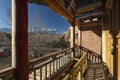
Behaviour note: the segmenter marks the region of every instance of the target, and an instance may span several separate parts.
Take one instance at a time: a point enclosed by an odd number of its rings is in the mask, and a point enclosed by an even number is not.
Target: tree
[[[35,58],[43,55],[40,53],[41,46],[42,40],[41,36],[43,32],[44,34],[44,31],[42,31],[43,28],[46,29],[48,28],[44,25],[46,24],[41,23],[39,13],[38,12],[34,15],[35,17],[34,16],[35,21],[34,19],[35,23],[33,24],[35,25],[29,26],[30,28],[29,27],[30,31],[31,34],[33,29],[35,31],[32,33],[36,34],[30,38],[29,38],[33,45],[32,46],[31,45],[33,52]],[[30,22],[29,24],[31,24]]]

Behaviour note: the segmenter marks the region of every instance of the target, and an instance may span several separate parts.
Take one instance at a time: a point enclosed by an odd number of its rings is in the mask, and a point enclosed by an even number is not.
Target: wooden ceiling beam
[[[100,1],[98,2],[97,2],[93,4],[88,5],[84,7],[80,8],[79,9],[75,11],[75,15],[77,16],[83,13],[91,11],[96,9],[97,8],[101,7],[102,6],[102,2]]]
[[[86,13],[76,17],[76,19],[83,19],[91,17],[96,17],[104,15],[103,14],[103,12],[101,11],[97,12],[89,13]]]
[[[90,21],[92,22],[82,23],[81,22],[81,27],[88,27],[97,26],[95,27],[99,26],[102,26],[102,21]]]

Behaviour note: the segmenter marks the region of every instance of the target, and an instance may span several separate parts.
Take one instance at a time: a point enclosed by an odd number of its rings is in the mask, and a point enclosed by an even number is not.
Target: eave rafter
[[[99,26],[102,26],[102,21],[92,21],[85,23],[81,23],[81,27],[88,27],[97,26],[95,27]]]
[[[63,5],[57,0],[52,1],[54,0],[45,0],[45,1],[48,5],[50,8],[54,9],[54,11],[55,11],[66,18],[67,19],[69,19],[67,20],[71,22],[69,23],[73,23],[74,22],[74,18],[75,18],[72,13],[70,13],[68,9],[63,6],[65,5]],[[76,20],[75,23],[76,25],[80,25],[79,21]]]
[[[100,1],[93,4],[90,4],[81,8],[78,8],[75,12],[75,16],[77,16],[83,13],[91,11],[96,9],[102,6],[102,2]]]
[[[101,11],[93,12],[95,11],[87,13],[81,14],[81,15],[76,17],[76,19],[80,19],[78,20],[82,19],[85,19],[91,17],[96,17],[96,18],[103,15],[103,11]]]

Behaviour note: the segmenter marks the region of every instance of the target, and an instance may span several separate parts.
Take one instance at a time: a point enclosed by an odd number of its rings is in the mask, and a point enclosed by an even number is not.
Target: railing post
[[[81,72],[79,70],[78,75],[78,80],[81,80],[82,76],[81,77]]]
[[[16,68],[15,71],[15,79],[18,80],[26,80],[30,79],[28,77],[29,73],[28,64],[28,0],[12,0],[12,66]]]
[[[81,44],[81,33],[79,25],[78,27],[78,46],[82,45]]]

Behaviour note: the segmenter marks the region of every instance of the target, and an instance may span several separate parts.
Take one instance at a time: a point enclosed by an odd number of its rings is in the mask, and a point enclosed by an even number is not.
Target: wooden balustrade
[[[52,79],[56,78],[53,76],[57,76],[57,74],[63,70],[64,70],[64,69],[68,64],[69,66],[69,64],[72,60],[72,56],[73,56],[72,52],[72,48],[69,48],[67,49],[53,53],[50,54],[39,58],[34,59],[30,61],[30,75],[29,73],[30,80],[37,80],[35,79],[42,80]],[[63,76],[61,75],[63,74],[59,75],[59,76]],[[61,77],[56,77],[59,78]],[[72,66],[71,64],[70,66]]]
[[[85,71],[87,67],[87,54],[85,52],[83,55],[79,60],[73,67],[71,76],[70,77],[71,80],[81,80],[84,75]]]
[[[87,68],[87,53],[84,53],[80,59],[78,59],[77,63],[73,66],[71,71],[70,72],[70,73],[65,76],[64,80],[82,80],[82,79]],[[76,58],[75,60],[77,60]]]
[[[89,50],[81,46],[79,46],[80,50],[80,52],[81,54],[86,53],[87,53],[88,57],[87,55],[88,59],[88,61],[94,62],[97,63],[101,63],[102,61],[102,55],[101,57],[98,53],[97,55],[96,53]]]
[[[106,80],[114,80],[112,74],[110,72],[108,67],[106,63],[102,62],[104,67],[104,71],[105,77]]]
[[[8,68],[1,70],[0,71],[0,80],[7,80],[11,79],[12,80],[14,77],[13,73],[14,73],[15,68],[11,67],[8,67]]]
[[[84,76],[84,74],[88,66],[87,67],[88,63],[88,62],[101,63],[103,63],[102,60],[101,56],[83,47],[80,46],[75,48],[75,58],[73,58],[73,50],[74,49],[70,48],[53,53],[47,55],[42,57],[31,60],[30,59],[29,66],[29,80],[59,80],[61,79],[66,80],[81,80]],[[14,72],[15,68],[11,68],[11,67],[4,70],[1,70],[0,73],[0,79],[5,80],[9,79],[11,78],[9,77],[14,78]],[[109,72],[108,69],[104,63],[105,72]],[[110,75],[109,73],[108,75]],[[10,75],[11,74],[13,75]]]

